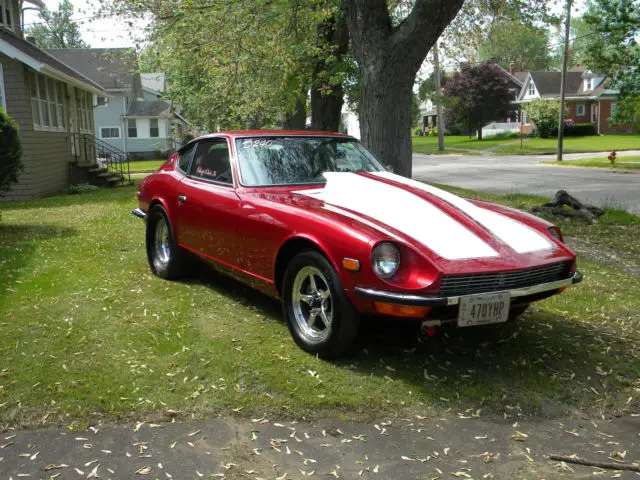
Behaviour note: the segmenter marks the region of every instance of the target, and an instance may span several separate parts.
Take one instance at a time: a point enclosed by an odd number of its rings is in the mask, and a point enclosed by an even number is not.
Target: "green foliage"
[[[414,135],[417,136],[421,136],[423,134],[423,130],[422,127],[416,127],[414,130]]]
[[[537,128],[538,134],[541,138],[549,138],[553,133],[554,128],[557,131],[560,109],[560,104],[559,100],[540,98],[531,101],[523,106],[524,109]]]
[[[69,188],[69,193],[72,194],[83,194],[99,190],[99,187],[97,186],[86,183],[82,183],[84,184],[79,184],[71,185]]]
[[[478,51],[480,60],[494,60],[509,72],[509,65],[513,62],[517,71],[543,71],[549,69],[552,61],[548,46],[549,38],[548,31],[544,28],[515,21],[500,21],[492,27],[488,36],[480,45]]]
[[[595,71],[606,73],[609,77],[607,88],[620,89],[620,99],[615,113],[609,121],[613,124],[630,124],[637,123],[640,115],[640,46],[637,41],[640,36],[640,11],[636,0],[592,0],[584,17],[586,21],[596,34],[589,37],[590,41],[585,50],[585,62],[589,68]]]
[[[89,46],[82,40],[78,24],[72,19],[73,11],[73,6],[70,0],[61,0],[57,10],[51,10],[44,6],[40,9],[40,16],[43,23],[38,23],[26,29],[26,35],[34,37],[37,46],[41,48],[86,48]]]
[[[23,170],[22,157],[23,152],[17,123],[0,108],[0,198],[9,191],[11,184],[17,182],[19,173]]]

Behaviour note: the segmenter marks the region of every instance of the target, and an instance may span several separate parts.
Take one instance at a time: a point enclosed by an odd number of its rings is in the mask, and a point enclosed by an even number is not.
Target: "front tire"
[[[322,254],[312,251],[305,251],[295,256],[288,265],[285,272],[282,287],[284,316],[291,335],[298,346],[307,352],[325,359],[337,358],[351,347],[358,331],[359,315],[346,295],[338,275],[328,261]]]
[[[146,232],[146,248],[149,265],[152,272],[158,277],[169,280],[177,278],[184,275],[186,259],[184,253],[175,240],[174,232],[164,208],[159,205],[152,207],[147,217]]]

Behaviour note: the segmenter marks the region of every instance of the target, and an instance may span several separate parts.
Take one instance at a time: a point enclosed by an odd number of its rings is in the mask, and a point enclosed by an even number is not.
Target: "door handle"
[[[187,201],[187,197],[184,195],[178,195],[178,197],[177,198],[180,203],[185,203]]]

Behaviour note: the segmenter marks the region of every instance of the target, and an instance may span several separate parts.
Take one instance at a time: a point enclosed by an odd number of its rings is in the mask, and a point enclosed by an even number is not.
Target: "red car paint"
[[[176,168],[178,153],[174,154],[159,170],[142,181],[139,188],[139,208],[146,212],[156,203],[163,204],[179,245],[255,288],[273,296],[279,296],[277,256],[293,242],[308,242],[324,253],[338,274],[348,296],[356,308],[363,313],[374,313],[373,302],[352,292],[355,286],[394,292],[403,292],[419,295],[436,294],[442,274],[457,275],[479,273],[504,272],[566,261],[575,261],[575,254],[546,231],[552,224],[526,213],[505,207],[477,201],[473,203],[519,221],[545,234],[559,248],[519,255],[490,234],[474,220],[443,200],[423,191],[382,178],[376,180],[399,186],[433,204],[462,224],[495,249],[501,256],[460,261],[444,259],[406,235],[371,218],[365,223],[356,218],[324,208],[324,201],[296,193],[307,188],[318,189],[321,185],[303,186],[245,187],[240,184],[234,139],[241,137],[272,136],[319,136],[351,138],[337,133],[298,131],[245,131],[214,134],[199,138],[227,139],[234,181],[232,186],[223,186],[200,181],[188,177]],[[379,278],[371,266],[371,252],[376,243],[391,240],[401,249],[402,260],[400,269],[390,281]],[[343,257],[359,260],[361,267],[359,272],[348,271],[341,266]],[[179,195],[186,195],[190,201],[183,205],[177,200]]]

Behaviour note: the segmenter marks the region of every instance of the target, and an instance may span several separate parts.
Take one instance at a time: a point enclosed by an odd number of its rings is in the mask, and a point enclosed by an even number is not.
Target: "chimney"
[[[509,65],[509,71],[512,76],[516,75],[515,74],[515,63],[511,62]]]
[[[26,41],[34,45],[36,44],[36,40],[34,36],[27,36],[26,39]]]

